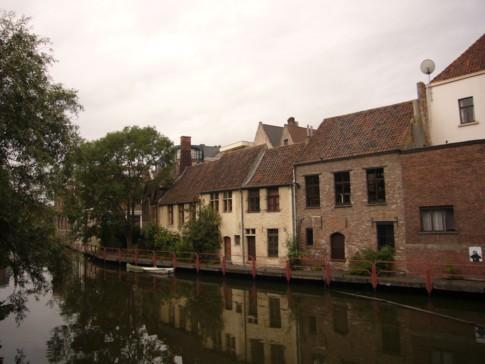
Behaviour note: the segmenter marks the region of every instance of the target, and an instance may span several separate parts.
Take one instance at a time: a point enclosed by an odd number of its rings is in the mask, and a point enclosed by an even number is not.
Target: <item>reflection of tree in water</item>
[[[163,302],[183,297],[186,304],[185,310],[195,332],[204,338],[221,336],[223,306],[221,293],[218,286],[204,286],[203,294],[197,295],[195,285],[187,282],[177,282],[176,289],[171,285],[170,281],[157,279],[159,287],[152,287],[152,279],[145,276],[122,273],[118,278],[116,273],[105,271],[93,277],[89,276],[79,277],[71,276],[55,289],[62,315],[66,324],[55,328],[48,343],[48,361],[55,363],[71,362],[78,363],[103,362],[132,363],[173,362],[174,355],[164,343],[157,336],[164,324],[160,320],[160,307]]]

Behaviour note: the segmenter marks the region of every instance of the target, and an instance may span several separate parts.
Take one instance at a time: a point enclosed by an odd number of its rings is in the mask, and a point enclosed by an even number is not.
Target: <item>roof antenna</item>
[[[429,59],[426,59],[421,62],[420,68],[422,72],[423,73],[428,75],[428,85],[430,82],[430,75],[435,69],[435,64],[433,60]]]

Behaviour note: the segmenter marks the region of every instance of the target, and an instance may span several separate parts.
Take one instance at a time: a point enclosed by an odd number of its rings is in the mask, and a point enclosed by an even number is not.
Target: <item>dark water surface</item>
[[[387,304],[343,295],[335,290],[326,290],[318,286],[291,285],[203,276],[177,272],[176,277],[166,278],[137,273],[128,273],[115,267],[103,268],[76,254],[72,256],[72,270],[47,293],[29,296],[25,318],[11,313],[0,322],[0,363],[15,363],[15,356],[20,362],[41,363],[235,363],[239,362],[276,364],[293,363],[317,364],[322,363],[428,363],[432,364],[485,363],[485,333],[477,326]],[[386,294],[379,297],[484,324],[485,320],[485,303],[477,298],[452,298],[434,297],[430,299],[423,294]],[[13,283],[3,271],[0,275],[0,302],[13,292]]]

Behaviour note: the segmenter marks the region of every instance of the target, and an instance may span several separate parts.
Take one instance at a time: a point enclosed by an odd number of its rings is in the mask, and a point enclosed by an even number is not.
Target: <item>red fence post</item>
[[[173,268],[176,268],[177,261],[176,258],[176,253],[174,253],[176,252],[172,253],[172,264]]]
[[[376,267],[376,263],[374,262],[372,263],[371,274],[371,283],[374,290],[376,290],[378,282],[377,272]]]
[[[286,263],[286,268],[285,270],[287,282],[290,282],[291,278],[291,266],[289,260],[287,260]]]
[[[195,264],[196,272],[199,273],[200,269],[200,258],[198,253],[196,253],[196,257]]]
[[[222,256],[221,259],[221,270],[224,277],[226,273],[226,261],[225,256]]]
[[[154,251],[152,251],[152,264],[155,268],[157,265],[157,259]]]
[[[256,276],[256,261],[254,257],[252,259],[252,274],[253,280]]]
[[[432,289],[433,291],[433,286],[432,275],[430,269],[427,269],[426,271],[425,284],[428,295],[431,295]]]
[[[328,260],[325,265],[325,283],[327,287],[329,287],[331,283],[332,275],[330,262]]]

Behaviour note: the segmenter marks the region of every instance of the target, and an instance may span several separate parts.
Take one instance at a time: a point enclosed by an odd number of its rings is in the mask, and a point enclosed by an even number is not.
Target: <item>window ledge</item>
[[[456,231],[421,231],[417,233],[421,235],[455,235],[460,234]]]
[[[247,213],[261,213],[261,210],[257,210],[259,211],[247,211]]]
[[[478,121],[474,121],[472,122],[465,123],[461,123],[457,126],[460,127],[464,127],[474,125],[480,124],[479,123]]]
[[[305,209],[321,209],[321,207],[319,206],[306,206]]]
[[[280,210],[266,210],[266,212],[271,213],[278,213],[282,211]]]
[[[343,205],[335,205],[334,208],[347,208],[352,207],[352,204],[347,204]]]
[[[385,206],[388,204],[385,202],[370,202],[372,203],[367,203],[367,206]]]

